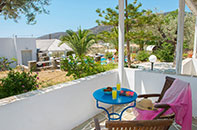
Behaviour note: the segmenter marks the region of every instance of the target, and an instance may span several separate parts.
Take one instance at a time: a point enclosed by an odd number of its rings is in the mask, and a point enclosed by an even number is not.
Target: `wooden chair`
[[[156,103],[159,103],[163,97],[165,93],[171,86],[175,79],[176,78],[174,78],[167,76],[166,75],[166,80],[164,84],[163,88],[160,94],[146,94],[138,95],[138,98],[145,98],[154,97],[158,97],[158,101],[157,99]],[[175,115],[173,114],[165,116],[162,115],[171,107],[169,105],[165,104],[158,104],[153,107],[158,108],[162,108],[163,110],[162,112],[157,115],[154,119],[161,119],[166,118],[173,119]]]
[[[171,125],[172,125],[173,121],[173,120],[168,119],[168,120],[161,119],[163,120],[149,120],[133,121],[107,121],[105,125],[108,130],[168,130]]]
[[[176,78],[174,78],[167,76],[166,75],[166,80],[164,84],[163,88],[160,94],[144,94],[138,95],[138,98],[145,98],[154,97],[158,97],[158,100],[155,102],[160,102],[163,97],[165,93],[171,86],[175,79]]]
[[[157,120],[149,120],[143,121],[145,120],[137,121],[107,121],[105,124],[105,128],[101,128],[99,124],[99,122],[97,118],[94,118],[95,126],[95,130],[168,130],[171,125],[172,125],[173,121],[174,120],[169,119],[165,120],[167,119]]]

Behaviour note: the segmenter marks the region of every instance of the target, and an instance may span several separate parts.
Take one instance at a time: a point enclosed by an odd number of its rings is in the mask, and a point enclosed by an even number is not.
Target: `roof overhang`
[[[186,3],[189,8],[196,17],[197,15],[197,0],[185,0]]]

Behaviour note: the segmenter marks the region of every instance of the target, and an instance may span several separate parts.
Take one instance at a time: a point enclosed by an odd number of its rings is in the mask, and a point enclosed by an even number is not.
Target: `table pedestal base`
[[[112,113],[109,113],[109,112],[106,108],[99,106],[99,102],[97,99],[96,104],[97,108],[104,110],[106,112],[108,116],[108,120],[110,121],[111,120],[120,120],[121,121],[122,116],[125,111],[130,108],[132,108],[136,106],[136,101],[132,101],[134,102],[132,106],[128,106],[122,110],[120,114],[118,113],[113,112],[113,111],[112,109]],[[116,118],[111,117],[115,115],[115,116],[119,116]],[[113,105],[112,108],[113,109]]]

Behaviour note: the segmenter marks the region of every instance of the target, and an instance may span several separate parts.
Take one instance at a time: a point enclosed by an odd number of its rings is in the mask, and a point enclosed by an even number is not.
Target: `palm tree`
[[[85,55],[90,47],[92,45],[96,42],[96,38],[94,34],[91,34],[89,30],[82,30],[80,27],[77,32],[71,31],[73,30],[68,30],[66,31],[67,35],[61,37],[60,39],[62,42],[61,41],[60,45],[64,43],[65,43],[70,47],[73,49],[74,53],[80,56]]]

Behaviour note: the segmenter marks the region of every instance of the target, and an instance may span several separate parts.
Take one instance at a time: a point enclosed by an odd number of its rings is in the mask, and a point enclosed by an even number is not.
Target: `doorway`
[[[21,50],[22,60],[22,65],[28,66],[28,61],[31,61],[32,59],[32,50],[23,50],[22,52]]]

